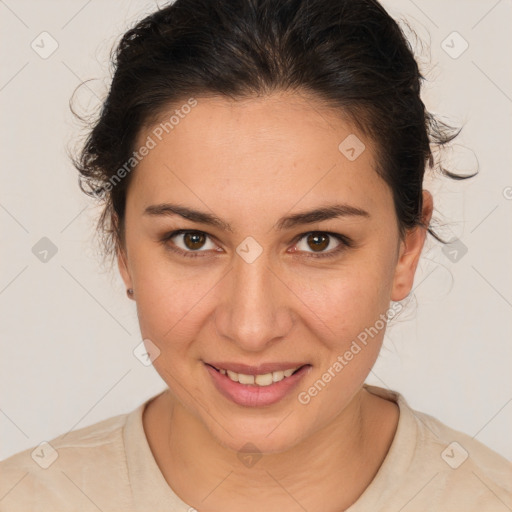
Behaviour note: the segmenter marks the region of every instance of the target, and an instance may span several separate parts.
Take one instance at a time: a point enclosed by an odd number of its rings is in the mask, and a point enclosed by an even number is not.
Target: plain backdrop
[[[6,0],[0,2],[1,65],[0,69],[1,143],[0,221],[1,225],[0,322],[1,347],[0,458],[109,417],[130,411],[166,387],[152,366],[143,366],[132,352],[141,341],[134,303],[127,298],[118,272],[103,268],[93,233],[99,209],[78,189],[77,174],[65,152],[79,143],[85,133],[70,112],[68,103],[77,84],[92,79],[77,92],[76,101],[81,113],[92,113],[105,94],[110,80],[108,57],[110,50],[127,28],[155,9],[155,1],[114,0]],[[438,232],[455,240],[447,249],[429,236],[406,311],[388,327],[384,348],[366,382],[400,391],[412,406],[477,439],[512,460],[512,236],[512,146],[511,142],[512,72],[507,55],[511,46],[512,1],[508,0],[385,0],[384,5],[397,21],[406,20],[420,39],[410,37],[426,80],[423,95],[427,108],[452,125],[465,127],[450,149],[441,155],[445,165],[456,172],[469,173],[478,168],[478,177],[462,182],[428,176],[425,187],[434,194],[436,219],[445,226]]]

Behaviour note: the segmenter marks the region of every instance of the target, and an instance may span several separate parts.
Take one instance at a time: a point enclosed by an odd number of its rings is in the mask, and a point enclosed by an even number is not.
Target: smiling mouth
[[[231,381],[241,383],[239,384],[262,386],[269,386],[273,384],[287,379],[306,366],[312,366],[308,364],[304,364],[292,367],[282,370],[278,370],[261,374],[248,374],[240,373],[227,369],[219,368],[208,363],[204,363],[218,372],[228,377]]]

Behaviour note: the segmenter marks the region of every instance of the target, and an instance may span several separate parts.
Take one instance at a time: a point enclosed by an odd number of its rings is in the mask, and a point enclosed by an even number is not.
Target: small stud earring
[[[128,290],[127,288],[127,294],[130,296],[132,296],[134,292],[133,289],[129,288]]]

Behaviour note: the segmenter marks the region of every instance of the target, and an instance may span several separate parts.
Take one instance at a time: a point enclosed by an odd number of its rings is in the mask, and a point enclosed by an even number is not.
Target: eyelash
[[[353,242],[346,236],[335,233],[324,231],[310,231],[300,235],[294,239],[294,244],[298,242],[308,235],[313,234],[323,234],[335,238],[341,244],[335,249],[325,253],[310,253],[306,252],[306,257],[319,258],[326,258],[335,257],[343,251],[353,246]],[[203,234],[211,238],[209,234],[201,231],[180,229],[171,232],[165,235],[160,241],[165,245],[167,249],[184,257],[205,257],[200,253],[205,251],[185,251],[172,245],[166,244],[169,240],[178,235],[188,233],[196,233]]]

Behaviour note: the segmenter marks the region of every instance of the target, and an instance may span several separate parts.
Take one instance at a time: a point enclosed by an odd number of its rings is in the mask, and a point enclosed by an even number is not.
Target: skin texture
[[[308,389],[349,348],[353,340],[390,308],[390,301],[400,301],[409,294],[426,234],[424,227],[412,230],[400,241],[391,190],[375,171],[375,146],[337,112],[323,108],[313,97],[295,93],[274,93],[268,96],[236,101],[218,97],[197,98],[198,104],[152,149],[133,172],[127,196],[124,249],[118,252],[119,269],[127,288],[133,288],[142,336],[156,345],[161,353],[152,363],[170,389],[146,406],[143,425],[152,451],[167,482],[184,501],[201,511],[260,511],[264,507],[284,511],[339,511],[351,505],[371,482],[390,447],[398,420],[397,406],[364,390],[362,386],[379,353],[385,327],[306,405],[298,402],[297,393]],[[300,387],[276,404],[266,407],[245,407],[234,404],[216,390],[203,362],[216,360],[253,364],[294,360],[313,365]],[[366,210],[371,217],[340,217],[278,231],[272,227],[283,216],[333,203],[345,203]],[[232,224],[232,233],[176,216],[156,217],[143,214],[147,206],[168,201],[211,213]],[[342,243],[331,237],[320,250],[306,236],[313,231],[340,233],[354,241],[334,257],[316,258],[309,255],[332,252]],[[337,147],[349,134],[355,134],[367,148],[352,162]],[[238,255],[235,249],[250,235],[263,248],[260,256],[250,264]],[[163,243],[163,236],[179,228],[207,233],[201,248],[181,234]],[[246,443],[253,443],[263,456],[249,468],[236,455]],[[432,196],[424,190],[424,219],[428,225],[432,212]],[[168,250],[173,244],[184,251],[202,251],[200,257],[188,258]],[[139,134],[140,145],[151,135],[151,127]]]

